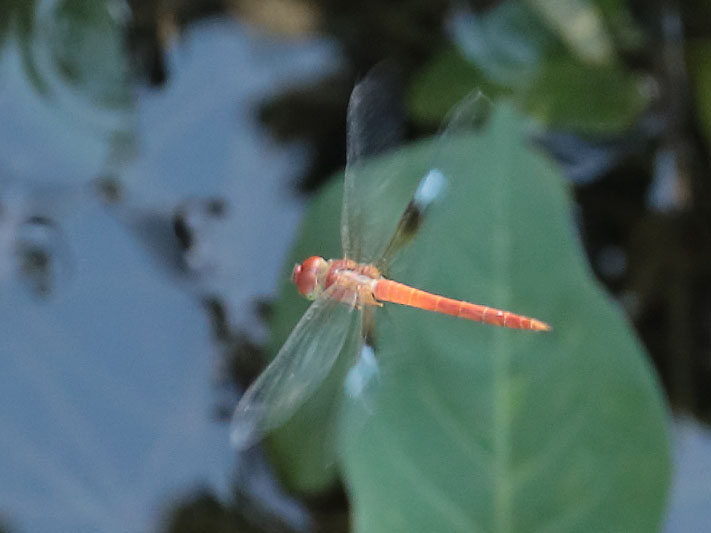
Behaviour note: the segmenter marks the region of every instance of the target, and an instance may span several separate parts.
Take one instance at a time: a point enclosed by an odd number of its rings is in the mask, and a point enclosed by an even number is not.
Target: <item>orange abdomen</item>
[[[493,325],[511,328],[544,331],[552,330],[550,326],[542,321],[493,308],[474,304],[464,301],[451,299],[414,288],[391,280],[382,279],[375,285],[374,296],[377,300],[385,301],[445,314]]]

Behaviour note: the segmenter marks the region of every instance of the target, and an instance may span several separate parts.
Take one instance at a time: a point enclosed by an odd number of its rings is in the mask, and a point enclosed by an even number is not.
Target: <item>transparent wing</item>
[[[344,188],[341,229],[342,244],[345,257],[364,263],[369,263],[383,250],[389,239],[388,230],[377,223],[378,201],[387,187],[387,181],[396,178],[384,169],[373,171],[372,160],[399,145],[402,139],[404,130],[404,112],[401,94],[395,75],[384,65],[379,65],[355,86],[350,98],[347,116],[347,159]],[[380,174],[387,176],[386,180],[380,179]]]
[[[343,346],[353,321],[352,311],[355,305],[355,293],[342,302],[343,294],[338,298],[332,298],[336,286],[324,293],[311,305],[293,330],[275,358],[258,378],[246,391],[238,403],[231,424],[231,442],[236,448],[244,449],[258,441],[263,435],[286,421],[318,387],[328,374]]]
[[[422,225],[430,209],[443,195],[447,188],[448,181],[446,163],[448,156],[447,149],[454,136],[472,134],[484,125],[491,112],[491,102],[477,89],[469,94],[450,110],[444,121],[437,138],[430,163],[422,178],[418,182],[409,202],[403,211],[389,242],[375,262],[381,271],[386,271],[398,252],[413,239]]]
[[[345,175],[341,231],[344,256],[362,263],[373,263],[385,270],[399,250],[412,239],[421,225],[429,208],[446,188],[445,167],[439,163],[447,158],[447,146],[453,136],[475,131],[486,121],[491,105],[479,91],[472,92],[453,108],[445,119],[428,166],[421,174],[409,172],[402,158],[379,157],[399,145],[403,135],[404,114],[401,91],[397,91],[394,74],[381,65],[369,73],[353,90],[348,109],[348,158]]]

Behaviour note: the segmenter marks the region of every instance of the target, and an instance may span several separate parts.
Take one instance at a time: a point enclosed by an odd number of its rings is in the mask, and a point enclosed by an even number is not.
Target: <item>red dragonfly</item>
[[[386,98],[387,88],[377,73],[372,73],[354,87],[348,106],[348,144],[341,226],[341,236],[344,258],[327,260],[317,256],[310,257],[293,268],[293,280],[300,294],[314,301],[293,330],[273,361],[246,391],[238,403],[232,420],[231,441],[235,447],[245,448],[287,420],[318,387],[331,370],[353,327],[359,324],[360,334],[354,348],[359,355],[371,332],[374,310],[389,302],[498,326],[546,332],[552,328],[542,321],[505,311],[433,294],[386,278],[382,275],[398,251],[410,241],[428,209],[446,187],[446,178],[434,165],[419,182],[409,203],[392,232],[375,222],[378,216],[374,189],[383,190],[388,184],[378,183],[373,187],[369,185],[364,160],[381,153],[392,147],[400,136],[398,125],[387,120],[396,115],[392,110],[393,103]],[[450,133],[472,126],[481,105],[480,95],[468,97],[453,110],[441,139],[446,139]],[[359,311],[358,321],[353,319],[353,309]]]

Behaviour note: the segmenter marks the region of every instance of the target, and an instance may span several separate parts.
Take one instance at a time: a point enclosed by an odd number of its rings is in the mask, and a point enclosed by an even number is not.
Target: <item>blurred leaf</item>
[[[528,0],[528,4],[536,11],[550,28],[555,31],[581,61],[594,64],[608,64],[614,59],[614,48],[600,12],[595,2],[591,0]]]
[[[590,134],[607,134],[623,130],[631,126],[646,105],[647,98],[635,76],[626,72],[617,66],[594,66],[582,64],[569,56],[548,60],[530,87],[519,95],[522,107],[552,127]]]
[[[630,127],[647,104],[647,99],[637,78],[616,65],[594,66],[583,64],[568,55],[547,59],[527,86],[513,90],[489,82],[474,65],[470,64],[456,50],[446,49],[435,57],[413,80],[409,92],[410,113],[416,121],[430,124],[439,122],[453,105],[472,90],[479,89],[491,99],[509,95],[522,110],[531,114],[551,128],[572,130],[578,133],[597,134],[611,134]]]
[[[37,67],[33,49],[34,29],[34,21],[36,6],[36,0],[0,0],[0,12],[2,16],[0,20],[0,47],[4,48],[12,37],[14,32],[25,73],[37,92],[44,95],[48,93],[48,87]]]
[[[411,116],[418,122],[428,124],[439,124],[452,106],[473,90],[479,89],[489,98],[508,92],[499,86],[492,83],[454,48],[449,47],[434,56],[430,63],[419,73],[411,83],[408,97]]]
[[[116,12],[110,10],[107,2],[88,2],[84,0],[63,0],[56,5],[51,17],[43,21],[43,29],[47,35],[55,64],[66,80],[80,90],[94,102],[108,107],[122,107],[130,102],[128,65],[123,32]]]
[[[540,67],[540,63],[550,50],[560,50],[560,44],[553,33],[541,23],[540,19],[532,9],[522,2],[504,1],[482,15],[466,10],[455,11],[449,22],[449,28],[452,40],[463,55],[493,82],[512,88],[524,86]]]
[[[708,141],[711,142],[711,39],[702,39],[688,43],[687,52],[687,59],[689,63],[689,72],[692,80],[696,102],[696,106]]]
[[[124,107],[131,101],[129,68],[121,17],[128,15],[119,11],[122,4],[109,1],[61,0],[52,4],[49,9],[37,10],[35,1],[0,0],[0,46],[5,46],[15,38],[25,73],[37,92],[47,97],[52,91],[52,86],[58,74],[75,89],[79,90],[94,103],[109,107]]]
[[[11,28],[12,12],[15,2],[12,0],[0,0],[0,11],[3,15],[0,19],[0,50],[4,45]]]
[[[616,46],[621,50],[626,51],[633,51],[638,49],[642,45],[644,36],[641,30],[636,23],[629,9],[627,2],[623,0],[595,0],[595,2]]]
[[[490,99],[510,94],[521,109],[531,113],[551,128],[566,129],[585,134],[614,134],[631,126],[648,101],[635,76],[614,60],[611,41],[606,32],[600,9],[593,3],[580,0],[554,11],[559,2],[552,3],[542,0],[529,0],[529,3],[503,2],[482,16],[463,10],[454,13],[450,21],[450,31],[456,50],[448,48],[437,54],[413,79],[410,90],[410,105],[412,116],[417,120],[429,123],[440,121],[448,109],[471,90],[481,89]],[[612,17],[616,12],[608,1],[604,13]]]
[[[546,335],[488,327],[402,308],[391,311],[403,328],[383,331],[379,356],[382,368],[380,385],[370,397],[351,403],[343,420],[344,471],[354,507],[356,531],[628,531],[650,532],[659,529],[670,472],[667,420],[660,389],[642,350],[622,317],[594,282],[571,230],[568,198],[561,179],[547,161],[526,147],[519,118],[508,108],[501,108],[484,136],[452,143],[447,174],[456,178],[447,211],[441,210],[419,242],[408,251],[407,259],[421,258],[415,270],[403,280],[432,290],[521,312],[549,321],[556,329]]]

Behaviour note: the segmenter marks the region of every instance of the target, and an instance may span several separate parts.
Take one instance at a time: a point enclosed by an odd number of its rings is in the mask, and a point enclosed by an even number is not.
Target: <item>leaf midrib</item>
[[[494,532],[505,533],[512,531],[512,492],[510,472],[511,442],[511,407],[507,384],[510,371],[511,346],[509,341],[511,332],[501,328],[493,332],[494,340],[492,344],[493,370],[493,403],[494,497]],[[510,185],[512,156],[511,135],[502,135],[500,124],[493,124],[494,144],[499,150],[499,164],[500,186],[493,188],[492,199],[495,219],[491,229],[492,233],[492,262],[495,269],[494,279],[505,280],[509,278],[511,245],[510,240],[510,218],[507,211],[508,189]],[[510,302],[508,285],[500,282],[494,285],[494,302]],[[496,117],[500,120],[505,117]]]

